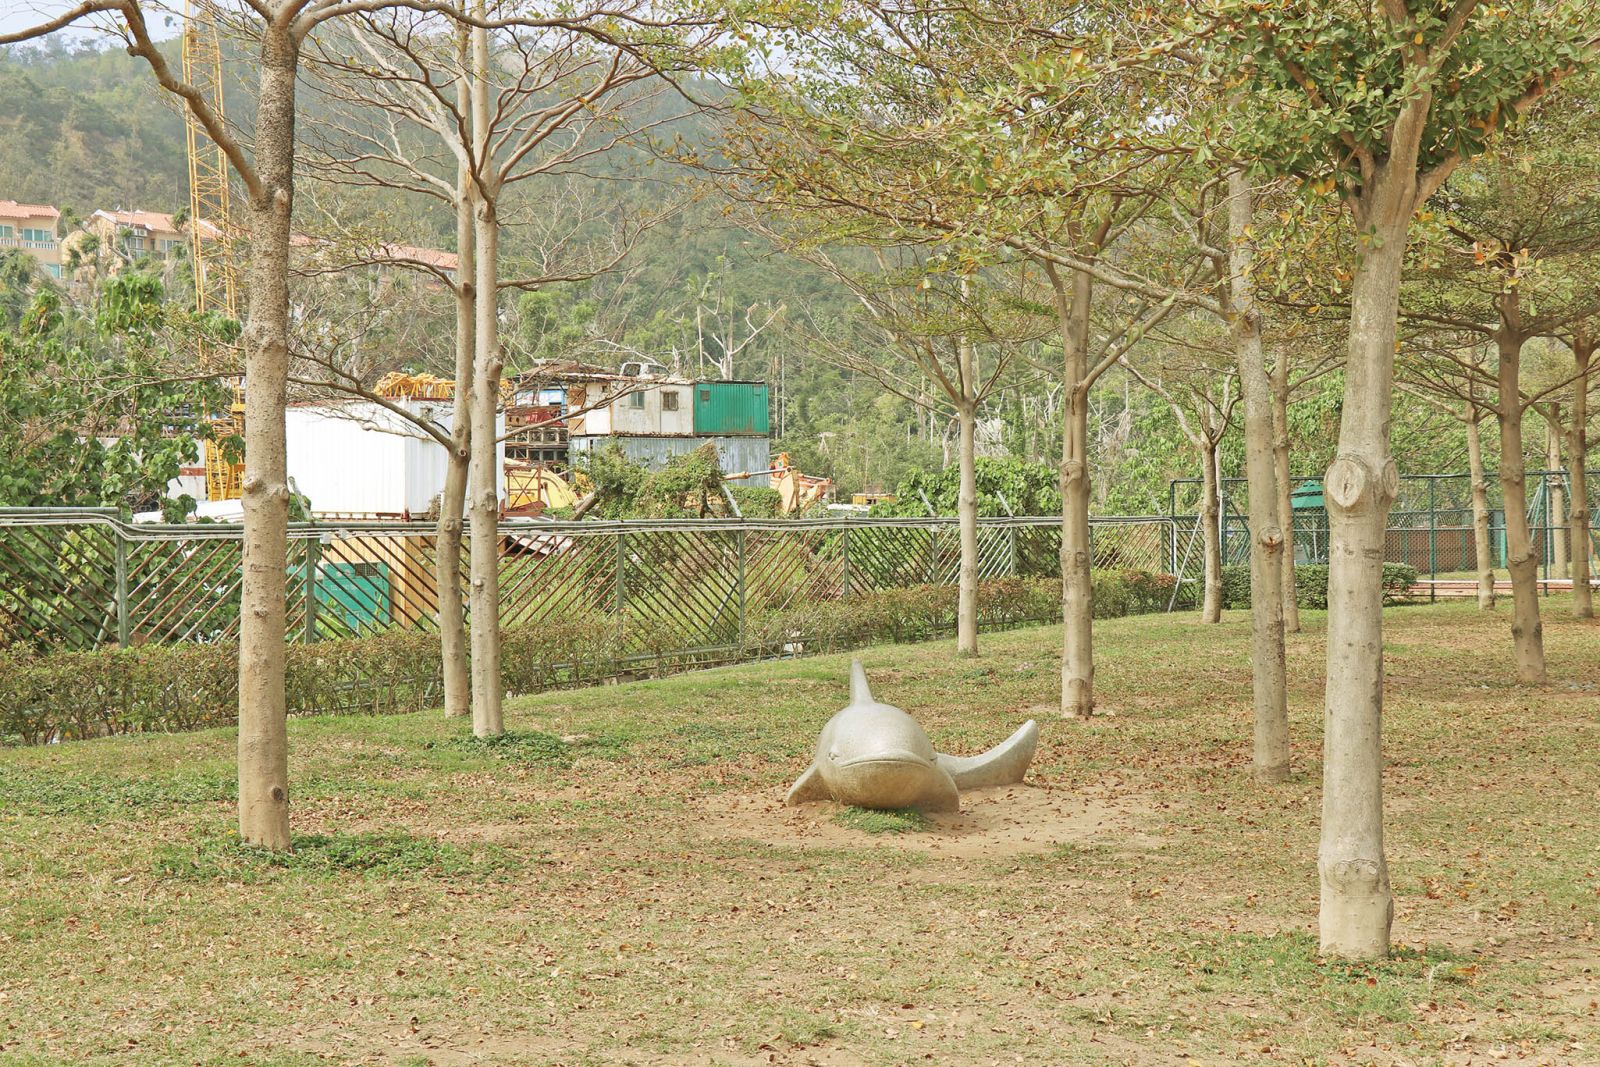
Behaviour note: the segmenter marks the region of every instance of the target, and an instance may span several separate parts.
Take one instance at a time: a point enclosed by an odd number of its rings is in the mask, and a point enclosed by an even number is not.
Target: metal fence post
[[[1437,599],[1436,585],[1437,573],[1437,546],[1436,535],[1437,531],[1436,514],[1436,491],[1437,479],[1430,477],[1428,482],[1429,488],[1429,550],[1430,572],[1430,603]]]
[[[125,648],[129,646],[131,634],[129,606],[129,593],[127,543],[120,528],[113,525],[112,530],[115,541],[114,549],[116,618],[117,640],[119,647]]]
[[[318,618],[318,602],[316,592],[317,572],[320,566],[321,546],[320,538],[306,540],[305,578],[304,583],[305,617],[304,643],[311,643],[317,640]]]
[[[1549,595],[1548,583],[1551,577],[1551,560],[1554,550],[1554,540],[1552,526],[1551,498],[1548,472],[1541,472],[1540,494],[1543,502],[1542,512],[1545,521],[1541,540],[1543,545],[1542,558],[1545,584],[1544,595]]]
[[[847,525],[843,530],[841,538],[842,571],[841,586],[841,599],[849,599],[851,587],[850,572],[850,556],[849,551],[850,529]]]
[[[620,617],[626,609],[625,571],[626,565],[626,532],[619,529],[617,536],[615,567],[615,589],[616,593],[615,612]]]
[[[746,631],[747,588],[746,577],[746,531],[742,528],[736,532],[738,561],[738,638],[741,649],[745,645]]]
[[[1016,527],[1013,525],[1006,528],[1008,544],[1009,566],[1009,575],[1014,578],[1019,577],[1019,567],[1017,537]],[[1005,510],[1008,517],[1013,519],[1017,516],[1003,493],[996,491],[996,496],[999,502]]]
[[[1218,523],[1219,553],[1221,564],[1226,567],[1229,563],[1227,543],[1228,523],[1227,519],[1228,509],[1227,494],[1224,480],[1218,478],[1219,510]],[[1199,520],[1203,522],[1203,515]]]

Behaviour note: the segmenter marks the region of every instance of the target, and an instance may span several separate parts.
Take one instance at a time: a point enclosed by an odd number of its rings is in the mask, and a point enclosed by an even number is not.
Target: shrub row
[[[29,743],[151,731],[180,731],[234,723],[237,703],[237,643],[159,645],[41,654],[23,645],[0,649],[0,739]],[[290,714],[406,712],[442,703],[439,635],[397,631],[371,636],[286,646],[285,697]],[[508,691],[526,692],[597,681],[614,675],[622,646],[621,627],[603,619],[596,623],[565,623],[509,628],[503,630],[503,674]]]
[[[1329,566],[1320,564],[1297,564],[1295,570],[1296,601],[1300,607],[1310,609],[1326,609],[1328,600]],[[1250,604],[1250,570],[1247,564],[1224,566],[1223,571],[1223,601],[1226,608],[1248,608]],[[1407,564],[1384,562],[1382,576],[1385,603],[1394,603],[1404,600],[1418,577],[1418,569]]]
[[[850,649],[873,643],[922,641],[955,630],[958,594],[954,587],[941,585],[889,589],[800,605],[746,619],[742,633],[735,613],[712,627],[713,642],[700,627],[694,633],[660,620],[601,618],[505,628],[501,672],[508,692],[530,693],[653,672],[663,674],[709,663]],[[0,649],[0,742],[34,743],[150,731],[178,731],[233,723],[237,699],[237,644],[219,643],[40,653],[20,645]],[[323,641],[286,647],[286,702],[291,714],[408,712],[436,706],[443,700],[437,634],[394,632],[370,637]],[[1057,579],[1009,578],[983,583],[979,595],[979,627],[992,630],[1061,619],[1061,586]],[[1103,618],[1165,610],[1174,583],[1171,576],[1124,571],[1094,573],[1094,615]]]

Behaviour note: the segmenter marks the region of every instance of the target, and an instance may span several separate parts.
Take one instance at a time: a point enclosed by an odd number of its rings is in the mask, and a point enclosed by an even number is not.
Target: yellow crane
[[[197,312],[214,311],[236,321],[239,316],[237,275],[232,255],[229,163],[221,147],[212,140],[189,108],[184,108],[190,199],[189,225]],[[220,41],[215,10],[210,0],[185,0],[182,63],[184,80],[196,89],[218,118],[225,116]],[[213,437],[205,442],[205,464],[208,500],[238,499],[242,492],[243,463],[229,457],[218,440],[243,435],[243,380],[235,377],[229,414],[213,419]],[[211,362],[208,351],[201,350],[202,365]]]

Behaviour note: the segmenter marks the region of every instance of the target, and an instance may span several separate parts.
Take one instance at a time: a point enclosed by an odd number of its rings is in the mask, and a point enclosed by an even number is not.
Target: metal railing
[[[955,518],[802,520],[682,520],[558,523],[523,520],[506,521],[498,528],[502,625],[525,626],[580,617],[608,616],[649,623],[657,651],[664,631],[682,650],[739,646],[751,619],[812,602],[839,600],[887,588],[957,583],[960,537]],[[242,532],[238,525],[138,525],[122,522],[114,511],[87,509],[0,509],[0,644],[24,643],[45,650],[232,640],[239,632]],[[432,524],[374,523],[292,524],[285,582],[291,640],[305,642],[402,630],[430,633],[438,628],[437,542]],[[1060,520],[1030,517],[979,520],[980,579],[1059,576]],[[1181,549],[1179,524],[1164,516],[1096,518],[1090,522],[1094,567],[1166,573],[1174,569]]]
[[[1431,583],[1475,575],[1474,523],[1470,474],[1402,475],[1398,496],[1390,512],[1385,560],[1408,564]],[[1541,575],[1541,592],[1551,592],[1551,583],[1569,577],[1563,562],[1571,559],[1567,514],[1571,487],[1565,469],[1526,472],[1527,516]],[[1250,543],[1246,510],[1246,480],[1228,477],[1219,484],[1219,531],[1224,564],[1248,564]],[[1326,563],[1330,525],[1324,507],[1297,508],[1294,517],[1295,558],[1298,563]],[[1187,541],[1194,538],[1200,492],[1199,479],[1178,479],[1169,486],[1169,513]],[[1506,521],[1500,485],[1494,471],[1486,475],[1490,516],[1490,549],[1494,568],[1504,571],[1507,561]],[[1200,578],[1202,564],[1198,544],[1186,566],[1180,563],[1185,581]],[[1600,530],[1600,489],[1595,489],[1588,504],[1594,530]],[[1320,478],[1292,478],[1291,491],[1319,482]],[[1590,559],[1600,555],[1600,533],[1591,533]]]

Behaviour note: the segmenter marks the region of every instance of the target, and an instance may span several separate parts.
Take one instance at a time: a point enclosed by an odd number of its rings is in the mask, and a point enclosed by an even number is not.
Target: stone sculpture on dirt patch
[[[1038,726],[1030,719],[1002,744],[976,757],[954,757],[937,753],[920,725],[904,710],[877,701],[872,695],[860,660],[852,662],[850,703],[830,719],[821,732],[812,764],[789,791],[785,803],[791,806],[818,800],[831,800],[854,806],[881,810],[910,808],[929,812],[958,811],[960,790],[1021,783],[1037,748]]]

